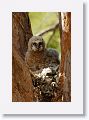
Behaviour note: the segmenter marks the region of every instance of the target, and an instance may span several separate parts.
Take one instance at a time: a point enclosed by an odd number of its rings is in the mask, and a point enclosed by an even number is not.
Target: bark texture
[[[66,13],[61,13],[62,25],[61,40],[61,60],[60,71],[61,75],[60,79],[62,87],[63,95],[63,100],[64,102],[68,102],[71,101],[71,13],[69,12],[64,12]]]
[[[33,37],[32,36],[31,26],[29,20],[28,14],[24,12],[13,12],[12,15],[12,101],[15,102],[28,102],[33,101],[32,84],[31,77],[25,65],[25,61],[24,61],[26,50],[27,52],[27,46],[29,38]]]

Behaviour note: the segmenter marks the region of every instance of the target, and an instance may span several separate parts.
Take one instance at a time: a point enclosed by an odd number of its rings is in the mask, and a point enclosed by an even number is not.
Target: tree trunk
[[[27,52],[27,46],[29,38],[33,37],[32,36],[31,26],[29,20],[28,14],[24,12],[13,12],[12,15],[12,101],[15,102],[28,102],[33,101],[33,94],[31,77],[25,65],[25,61],[24,61],[26,50]]]
[[[63,101],[66,102],[72,101],[71,100],[71,13],[69,12],[64,12],[66,13],[61,13],[62,28],[61,37],[61,60],[60,71],[61,75],[60,79],[62,87],[63,93]]]

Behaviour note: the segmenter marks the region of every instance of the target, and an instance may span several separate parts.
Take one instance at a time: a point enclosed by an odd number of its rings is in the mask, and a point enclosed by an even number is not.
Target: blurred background
[[[46,45],[47,48],[53,48],[57,50],[59,54],[61,53],[60,42],[60,37],[59,24],[58,13],[56,12],[31,12],[27,13],[29,14],[31,25],[32,31],[34,36],[37,35],[42,35],[43,39],[44,38]]]

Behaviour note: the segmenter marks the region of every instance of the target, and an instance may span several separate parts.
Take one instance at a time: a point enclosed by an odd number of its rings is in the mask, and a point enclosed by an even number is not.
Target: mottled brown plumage
[[[51,67],[54,66],[52,67],[59,65],[59,60],[57,51],[53,49],[49,49],[45,48],[45,43],[42,37],[40,36],[34,36],[30,39],[29,40],[28,45],[28,49],[26,53],[25,60],[26,63],[30,70],[34,72],[41,70],[44,68],[50,67],[51,65]]]

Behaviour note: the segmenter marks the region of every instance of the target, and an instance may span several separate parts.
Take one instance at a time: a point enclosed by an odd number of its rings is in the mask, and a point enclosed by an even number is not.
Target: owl
[[[45,45],[45,43],[42,37],[43,36],[33,36],[33,37],[29,39],[27,53],[26,51],[25,60],[26,66],[27,66],[29,71],[31,75],[34,88],[34,95],[35,93],[39,100],[40,101],[50,101],[53,95],[54,88],[57,88],[55,87],[56,85],[55,74],[59,65],[60,61],[59,60],[59,56],[58,52],[54,49],[50,48],[46,48]],[[41,96],[40,98],[37,96]]]
[[[43,68],[52,67],[52,66],[54,67],[58,65],[59,65],[59,57],[58,53],[55,49],[49,48],[51,49],[47,49],[45,46],[45,43],[42,37],[40,36],[34,36],[30,39],[29,40],[28,45],[28,49],[26,53],[25,60],[25,62],[29,68],[31,72],[36,72],[42,70]]]

